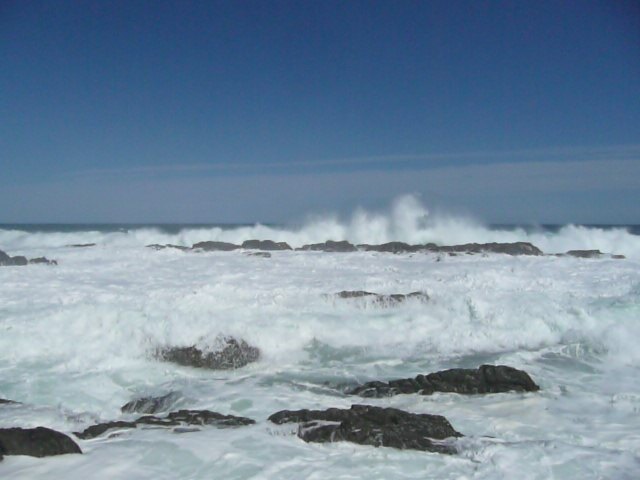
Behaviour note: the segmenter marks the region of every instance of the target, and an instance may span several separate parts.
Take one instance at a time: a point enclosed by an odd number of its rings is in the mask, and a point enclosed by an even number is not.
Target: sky
[[[240,0],[218,1],[60,1],[0,0],[0,222],[176,222],[231,223],[295,221],[311,213],[335,212],[345,214],[357,207],[383,209],[401,194],[415,194],[430,209],[470,215],[489,223],[640,223],[640,1],[481,1]]]

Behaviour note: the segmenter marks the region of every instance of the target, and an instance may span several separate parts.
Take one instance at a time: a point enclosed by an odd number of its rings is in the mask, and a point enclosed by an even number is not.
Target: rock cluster
[[[57,262],[54,260],[50,260],[44,257],[34,258],[29,260],[23,256],[10,256],[6,253],[0,249],[0,266],[24,266],[30,264],[38,264],[57,265]]]

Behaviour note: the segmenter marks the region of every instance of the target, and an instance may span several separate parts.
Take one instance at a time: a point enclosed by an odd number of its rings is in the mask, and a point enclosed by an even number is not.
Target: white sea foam
[[[182,392],[181,408],[201,408],[255,418],[256,426],[180,434],[155,429],[124,432],[118,437],[79,442],[86,455],[44,459],[8,456],[0,465],[1,478],[268,478],[560,478],[634,478],[640,468],[639,370],[640,263],[633,257],[635,237],[623,231],[567,227],[556,233],[497,232],[466,220],[430,216],[415,199],[402,199],[385,215],[359,211],[349,221],[315,220],[297,229],[276,229],[264,226],[183,231],[174,235],[147,228],[121,233],[1,233],[0,247],[10,253],[33,252],[59,260],[59,266],[0,267],[0,396],[25,403],[0,407],[0,427],[44,425],[71,433],[98,421],[123,418],[119,407],[136,396]],[[344,407],[363,402],[446,416],[466,437],[458,442],[461,455],[451,456],[343,444],[309,445],[269,424],[266,417],[281,409]],[[144,249],[145,243],[188,243],[212,239],[238,242],[250,238],[269,238],[297,245],[331,238],[373,243],[394,240],[449,243],[528,240],[549,252],[591,247],[631,256],[627,260],[544,257],[404,255],[366,253],[274,252],[271,258],[248,257],[242,251],[201,253]],[[543,389],[538,393],[463,397],[451,394],[429,396],[405,395],[383,399],[352,398],[340,394],[337,384],[407,377],[455,366],[476,366],[482,363],[505,363],[527,370]],[[262,349],[261,360],[237,371],[217,372],[192,369],[158,361],[152,353],[159,345],[208,345],[222,335],[234,335]],[[365,300],[344,301],[331,295],[342,290],[365,290],[380,293],[427,292],[431,300],[381,308]],[[78,250],[64,245],[96,241],[97,247]]]

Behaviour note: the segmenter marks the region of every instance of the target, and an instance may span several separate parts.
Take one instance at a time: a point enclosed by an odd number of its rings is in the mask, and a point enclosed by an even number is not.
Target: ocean
[[[0,225],[0,249],[11,255],[54,258],[59,264],[0,268],[0,397],[21,403],[0,405],[0,427],[48,427],[71,435],[84,454],[39,458],[7,455],[0,464],[0,478],[13,479],[250,479],[426,479],[550,479],[636,479],[640,473],[640,234],[639,226],[487,226],[456,217],[432,218],[419,208],[403,208],[382,216],[359,211],[348,221],[322,217],[296,227],[272,225]],[[295,427],[270,424],[267,418],[278,410],[348,408],[357,403],[443,415],[465,436],[453,441],[458,454],[450,455],[346,443],[306,443],[295,435]],[[414,253],[273,251],[270,258],[247,255],[247,251],[203,252],[145,248],[149,244],[189,245],[209,240],[239,243],[251,239],[269,239],[298,247],[331,239],[373,244],[395,241],[446,244],[529,241],[549,255],[583,248],[621,255],[626,259],[486,254],[448,256],[438,253]],[[382,398],[362,398],[347,395],[339,386],[410,377],[455,367],[474,368],[483,364],[502,364],[525,370],[541,388],[539,392],[462,395],[452,393],[406,394]],[[210,426],[180,434],[168,428],[135,428],[83,441],[72,434],[98,422],[134,418],[120,411],[122,405],[139,397],[164,395],[175,391],[175,408],[203,409],[255,419],[255,425],[221,429]],[[154,352],[166,346],[210,346],[224,336],[241,339],[260,349],[260,360],[234,370],[197,369],[159,360]],[[341,299],[334,294],[344,290],[394,294],[425,291],[430,299],[385,305],[364,299]]]

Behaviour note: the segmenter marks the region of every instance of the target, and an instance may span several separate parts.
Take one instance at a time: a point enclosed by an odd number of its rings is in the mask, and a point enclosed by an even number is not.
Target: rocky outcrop
[[[16,428],[0,428],[0,458],[4,455],[24,455],[36,457],[43,457],[66,454],[81,454],[82,452],[78,445],[67,435],[45,427],[39,427],[30,429]]]
[[[48,259],[44,257],[35,258],[30,260],[23,256],[14,256],[12,257],[0,249],[0,266],[24,266],[30,264],[38,264],[57,265],[57,261]]]
[[[346,393],[366,397],[382,397],[400,394],[418,393],[424,395],[428,395],[438,392],[444,392],[464,394],[479,394],[509,392],[509,391],[524,392],[538,391],[539,387],[526,372],[507,366],[482,365],[477,369],[451,369],[425,375],[419,375],[414,378],[400,379],[387,382],[374,381],[365,383],[347,391]]]
[[[152,415],[143,416],[133,421],[115,421],[102,423],[91,426],[81,432],[73,432],[77,437],[85,440],[94,438],[114,429],[131,429],[146,425],[171,428],[171,427],[200,426],[213,426],[221,428],[241,426],[255,424],[255,421],[249,418],[230,415],[224,415],[219,413],[206,410],[181,410],[170,413],[164,417],[150,416]]]
[[[167,394],[159,397],[144,397],[133,400],[127,403],[120,408],[123,413],[140,413],[151,414],[168,410],[183,397],[179,392],[171,392]]]
[[[364,298],[377,304],[385,306],[392,306],[410,299],[420,300],[424,302],[429,300],[429,295],[425,292],[418,291],[405,294],[379,294],[366,291],[341,291],[334,295],[337,297],[343,299],[349,299]]]
[[[528,242],[498,243],[493,243],[486,243],[482,244],[474,243],[450,246],[426,246],[426,250],[431,251],[440,252],[473,253],[494,253],[505,254],[514,256],[523,255],[539,256],[544,254],[540,249]]]
[[[412,449],[451,454],[456,452],[455,446],[442,440],[463,436],[451,426],[445,417],[437,415],[415,414],[392,408],[387,408],[365,405],[352,405],[350,409],[305,410],[291,411],[287,410],[275,413],[268,418],[272,423],[281,424],[294,422],[299,424],[298,437],[307,442],[327,442],[346,441],[363,445],[392,447],[400,449]]]
[[[193,244],[191,248],[192,250],[213,251],[232,251],[241,248],[240,246],[231,243],[215,241],[204,241]]]
[[[353,252],[358,251],[357,247],[347,241],[335,241],[329,240],[323,243],[303,245],[301,248],[295,249],[302,251],[312,251],[335,252]]]
[[[249,249],[269,251],[292,250],[292,248],[285,242],[275,242],[271,240],[247,240],[242,243],[241,247],[244,249]]]
[[[248,344],[243,340],[237,340],[231,337],[226,337],[221,340],[220,348],[214,351],[206,352],[199,349],[194,346],[182,347],[168,347],[159,349],[156,353],[159,359],[176,363],[180,365],[218,370],[236,369],[258,360],[260,353],[259,349]]]

